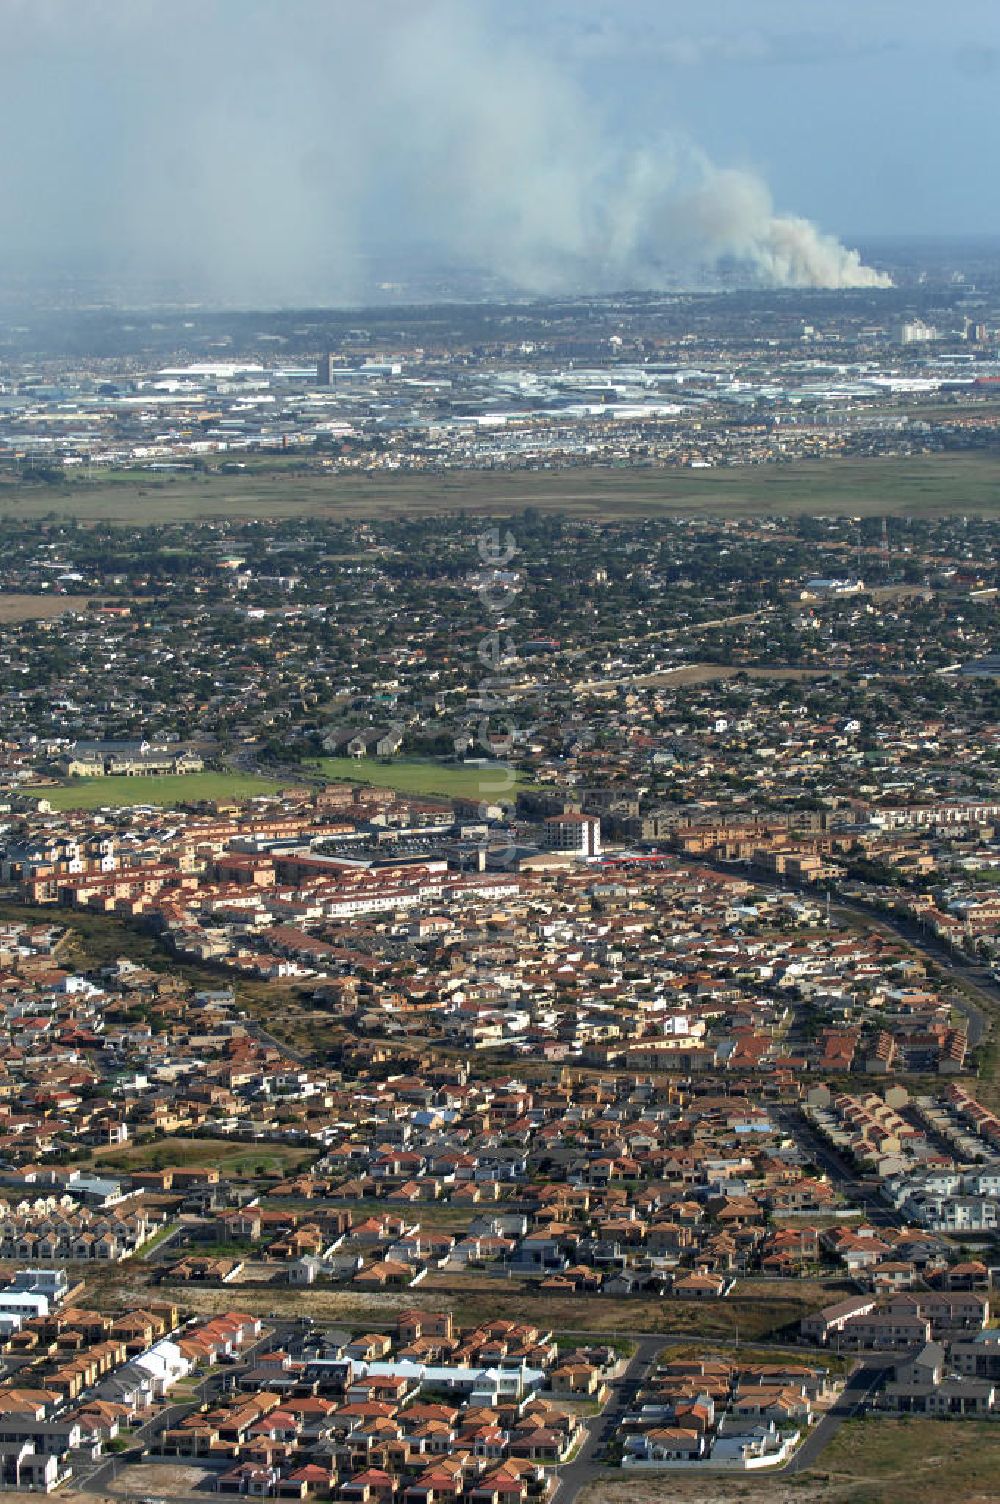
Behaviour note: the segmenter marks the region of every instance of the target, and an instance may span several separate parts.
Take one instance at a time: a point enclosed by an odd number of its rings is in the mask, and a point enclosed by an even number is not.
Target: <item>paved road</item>
[[[954,978],[959,979],[982,1000],[982,1008],[960,993],[953,999],[954,1005],[967,1019],[967,1036],[970,1049],[980,1045],[989,1030],[992,1016],[1000,1010],[1000,983],[994,980],[988,968],[957,958],[951,949],[914,920],[886,913],[865,901],[842,895],[834,885],[829,885],[834,909],[896,934]],[[723,863],[700,857],[686,857],[681,854],[670,853],[679,861],[712,869],[730,876],[736,871],[755,874],[758,870],[748,863]],[[783,886],[817,900],[822,899],[826,891],[826,886],[794,881],[789,878],[776,879],[772,872],[762,879],[769,886]]]
[[[859,1178],[855,1170],[818,1132],[800,1110],[793,1108],[772,1108],[772,1116],[806,1148],[819,1168],[826,1172],[835,1186],[843,1192],[851,1202],[863,1208],[869,1221],[876,1225],[887,1226],[900,1226],[900,1219],[881,1197],[875,1185]]]
[[[146,1251],[140,1249],[139,1258],[149,1263],[170,1262],[174,1260],[177,1251],[174,1246],[182,1237],[191,1233],[194,1228],[207,1225],[208,1219],[192,1214],[182,1214],[174,1227],[155,1247]]]
[[[141,1462],[144,1454],[155,1450],[155,1440],[162,1432],[179,1424],[182,1419],[219,1397],[225,1384],[236,1381],[238,1375],[252,1366],[257,1355],[273,1346],[275,1335],[273,1329],[267,1329],[253,1344],[246,1348],[239,1363],[217,1370],[212,1370],[197,1384],[193,1400],[167,1405],[141,1425],[134,1434],[134,1443],[127,1451],[110,1456],[93,1467],[75,1466],[72,1487],[78,1491],[105,1494],[121,1468]]]
[[[606,1447],[618,1433],[623,1419],[633,1406],[639,1390],[646,1381],[662,1348],[671,1340],[663,1336],[640,1337],[636,1352],[622,1376],[612,1387],[612,1392],[603,1410],[591,1423],[587,1440],[575,1460],[560,1469],[554,1504],[571,1504],[581,1490],[601,1478],[627,1479],[628,1474],[605,1467],[601,1460]],[[809,1469],[845,1421],[859,1415],[893,1360],[881,1358],[864,1362],[855,1369],[834,1405],[809,1433],[793,1458],[780,1469],[769,1470],[767,1476],[792,1475]],[[656,1475],[668,1493],[669,1471]]]
[[[134,1444],[122,1453],[110,1456],[93,1467],[74,1465],[73,1488],[78,1491],[105,1493],[116,1478],[120,1469],[141,1462],[144,1451],[149,1450],[156,1437],[165,1430],[178,1424],[187,1416],[199,1408],[199,1402],[185,1402],[167,1406],[139,1427],[134,1434]]]
[[[601,1478],[621,1481],[626,1475],[602,1462],[606,1448],[619,1434],[624,1417],[633,1409],[640,1389],[646,1384],[661,1351],[681,1337],[662,1334],[631,1334],[637,1346],[623,1373],[611,1383],[609,1396],[601,1412],[590,1420],[585,1442],[574,1460],[558,1469],[558,1482],[552,1504],[572,1504],[582,1489]],[[271,1328],[245,1352],[239,1364],[212,1371],[198,1386],[198,1400],[168,1406],[139,1428],[134,1447],[91,1468],[81,1467],[73,1482],[77,1490],[105,1494],[120,1468],[142,1460],[143,1453],[153,1451],[156,1436],[205,1403],[212,1403],[237,1382],[239,1374],[252,1366],[257,1354],[276,1340],[276,1332]],[[793,1459],[779,1471],[783,1474],[794,1474],[809,1468],[843,1423],[859,1413],[891,1363],[892,1357],[869,1358],[855,1369],[839,1399],[807,1437]],[[733,1339],[712,1337],[711,1346],[733,1346]],[[281,1323],[286,1338],[299,1329],[295,1323]],[[606,1341],[608,1334],[582,1331],[579,1335]],[[765,1338],[753,1345],[767,1346]],[[804,1358],[811,1350],[803,1349]]]
[[[635,1401],[638,1392],[648,1377],[658,1354],[669,1341],[666,1336],[639,1337],[636,1351],[620,1378],[611,1385],[611,1393],[602,1411],[590,1422],[586,1441],[575,1459],[559,1469],[557,1490],[554,1499],[560,1504],[571,1504],[581,1489],[605,1473],[605,1469],[600,1459],[609,1442],[616,1436],[623,1418]]]
[[[249,1020],[244,1024],[248,1034],[262,1044],[272,1047],[280,1052],[282,1057],[300,1065],[305,1066],[312,1063],[310,1055],[292,1048],[276,1038],[258,1023]]]
[[[662,665],[652,670],[624,671],[614,676],[571,681],[569,686],[575,693],[633,684],[637,685],[667,683],[680,672],[695,667],[719,668],[723,672],[737,673],[740,669],[725,665],[706,664],[693,661],[689,663]],[[674,628],[668,628],[625,641],[623,647],[631,649],[643,643],[663,643],[672,642],[715,627],[727,627],[754,621],[773,612],[773,606],[766,606],[753,612],[684,624]]]
[[[986,1012],[960,993],[952,1001],[967,1019],[969,1047],[974,1048],[981,1043],[989,1028],[989,1013],[1000,1007],[1000,985],[993,980],[988,969],[956,958],[950,948],[913,920],[885,913],[866,903],[837,895],[834,900],[837,907],[895,933],[953,976],[959,978],[982,999]]]
[[[255,753],[253,749],[241,749],[225,759],[233,769],[246,775],[272,779],[286,784],[323,786],[329,780],[324,774],[298,763],[283,764],[265,754],[261,756]]]
[[[817,1458],[846,1420],[858,1415],[882,1379],[886,1369],[892,1366],[891,1361],[874,1359],[859,1366],[850,1377],[838,1400],[810,1432],[791,1460],[782,1468],[774,1471],[786,1475],[797,1474],[813,1466]]]

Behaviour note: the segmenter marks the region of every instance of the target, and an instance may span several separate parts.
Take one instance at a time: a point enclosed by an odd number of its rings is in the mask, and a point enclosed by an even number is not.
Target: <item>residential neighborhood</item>
[[[590,1488],[640,1487],[647,1476],[797,1479],[864,1426],[979,1424],[999,1415],[996,1302],[1000,1129],[996,1042],[1000,1007],[1000,815],[995,637],[1000,564],[991,523],[980,516],[587,516],[527,508],[500,523],[473,515],[66,522],[3,514],[0,601],[0,1446],[2,1487],[152,1502],[224,1493],[395,1504],[572,1504]]]

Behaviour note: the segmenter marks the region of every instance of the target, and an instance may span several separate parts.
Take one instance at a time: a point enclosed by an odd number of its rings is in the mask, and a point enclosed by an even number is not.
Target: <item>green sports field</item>
[[[329,781],[348,781],[389,788],[408,794],[504,801],[512,799],[516,790],[530,785],[530,779],[512,769],[513,781],[508,787],[506,782],[507,770],[500,765],[482,768],[444,765],[429,759],[397,759],[387,762],[347,757],[327,757],[314,763]]]
[[[248,799],[254,796],[278,792],[281,785],[273,781],[249,775],[236,775],[220,771],[156,777],[111,776],[102,778],[74,780],[60,786],[36,790],[56,809],[62,810],[151,805],[166,807],[203,801]]]

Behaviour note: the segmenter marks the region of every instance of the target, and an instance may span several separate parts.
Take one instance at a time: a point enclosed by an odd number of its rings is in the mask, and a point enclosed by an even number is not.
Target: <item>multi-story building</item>
[[[575,854],[585,857],[597,857],[601,850],[601,823],[599,817],[570,811],[549,815],[544,821],[544,835],[545,845],[548,850]]]

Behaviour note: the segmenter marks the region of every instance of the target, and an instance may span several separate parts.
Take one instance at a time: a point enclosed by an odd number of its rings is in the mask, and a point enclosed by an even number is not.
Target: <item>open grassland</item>
[[[47,594],[43,595],[12,593],[0,593],[0,625],[36,619],[51,619],[71,611],[85,611],[89,605],[91,598],[87,596]]]
[[[428,759],[402,758],[383,763],[369,758],[328,757],[317,760],[314,765],[331,781],[349,781],[394,789],[402,793],[485,800],[512,799],[516,789],[531,783],[524,774],[511,770],[513,781],[508,785],[508,770],[504,765],[496,764],[480,767],[451,766]]]
[[[608,1472],[580,1495],[581,1504],[659,1504],[666,1496],[686,1504],[729,1504],[736,1499],[758,1504],[941,1504],[997,1504],[1000,1499],[1000,1426],[990,1422],[913,1418],[894,1419],[882,1418],[848,1422],[820,1455],[814,1467],[799,1475],[728,1475],[675,1470],[623,1476]]]
[[[58,811],[142,805],[165,807],[209,801],[236,801],[277,792],[281,785],[275,781],[254,776],[221,772],[204,772],[152,777],[112,776],[92,779],[72,780],[60,785],[41,788],[36,791]]]
[[[248,1144],[230,1139],[188,1138],[170,1136],[148,1142],[96,1150],[91,1159],[103,1171],[118,1170],[124,1172],[171,1168],[216,1168],[227,1176],[243,1177],[269,1174],[276,1171],[282,1174],[293,1173],[317,1157],[318,1149],[277,1143]]]
[[[505,515],[531,507],[596,519],[686,514],[749,517],[765,514],[936,515],[1000,512],[1000,467],[994,457],[974,453],[877,459],[838,459],[726,469],[578,468],[554,471],[452,472],[436,475],[342,475],[300,472],[288,461],[240,475],[198,474],[168,477],[132,472],[44,487],[7,484],[0,486],[0,519],[50,516],[125,523],[315,515],[351,518],[440,515],[446,513]]]
[[[367,1325],[392,1323],[396,1312],[406,1309],[450,1310],[461,1325],[475,1325],[494,1318],[498,1310],[517,1311],[518,1319],[560,1332],[600,1334],[610,1341],[639,1333],[663,1333],[666,1340],[734,1345],[737,1334],[741,1343],[775,1337],[784,1342],[805,1310],[822,1303],[775,1297],[768,1301],[725,1300],[706,1304],[676,1300],[612,1298],[549,1294],[532,1289],[519,1279],[506,1280],[484,1273],[463,1275],[450,1271],[435,1271],[417,1288],[375,1295],[359,1290],[313,1286],[306,1292],[291,1287],[241,1280],[221,1288],[193,1287],[176,1297],[202,1313],[237,1308],[265,1316],[272,1312],[282,1315],[308,1314],[320,1321],[333,1320]]]

